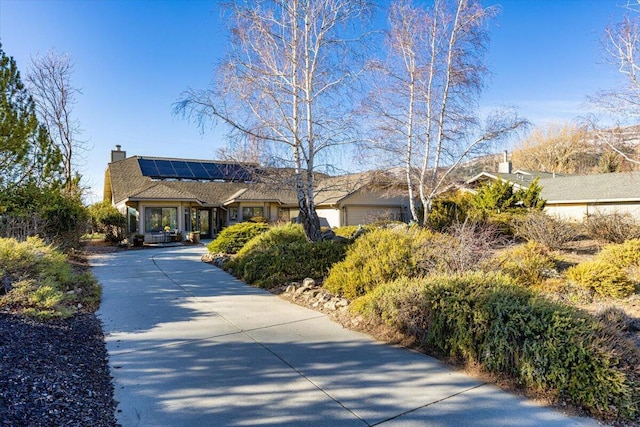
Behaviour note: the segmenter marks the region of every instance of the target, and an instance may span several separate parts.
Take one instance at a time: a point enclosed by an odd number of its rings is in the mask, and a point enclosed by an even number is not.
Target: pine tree
[[[52,143],[45,129],[38,121],[35,109],[35,103],[22,82],[15,60],[5,54],[0,43],[0,192],[4,192],[13,187],[29,184],[39,186],[45,183],[50,183],[59,176],[60,158],[59,152]]]

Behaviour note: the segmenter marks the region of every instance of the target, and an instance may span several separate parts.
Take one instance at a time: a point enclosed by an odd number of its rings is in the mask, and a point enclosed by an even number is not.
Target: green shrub
[[[254,237],[269,230],[269,226],[264,223],[242,222],[230,226],[222,230],[216,239],[209,243],[207,247],[210,253],[218,253],[235,254],[250,240]]]
[[[527,286],[534,286],[539,284],[555,270],[556,261],[544,247],[533,241],[526,244],[513,247],[504,251],[488,262],[489,269],[497,270],[513,278],[517,283]]]
[[[123,214],[108,201],[97,203],[89,206],[88,211],[92,226],[92,231],[100,233],[104,233],[106,241],[113,242],[119,242],[123,240],[125,236],[126,218]]]
[[[432,234],[426,230],[415,227],[400,227],[389,229],[374,229],[356,240],[348,250],[345,260],[333,266],[324,284],[325,288],[330,292],[343,295],[347,298],[355,298],[368,292],[380,284],[399,277],[412,275],[416,272],[418,259],[424,259],[417,254],[418,250],[426,246],[426,242]]]
[[[236,261],[234,270],[235,274],[249,284],[265,288],[270,288],[286,284],[291,281],[298,281],[308,277],[321,281],[327,274],[331,266],[344,258],[346,248],[344,244],[332,241],[312,242],[303,241],[291,243],[277,244],[270,246],[263,251],[252,251]]]
[[[489,372],[510,376],[516,382],[543,395],[566,400],[602,419],[623,421],[634,419],[640,412],[640,374],[636,368],[640,362],[640,354],[633,344],[622,337],[620,332],[603,324],[596,319],[568,306],[550,302],[529,289],[517,285],[508,277],[500,274],[468,273],[454,276],[432,276],[421,279],[401,279],[380,286],[354,303],[352,307],[369,318],[392,325],[415,337],[418,346],[466,363],[478,364]]]
[[[457,192],[446,197],[439,197],[433,200],[432,206],[427,217],[427,223],[432,230],[442,231],[449,227],[459,223],[464,223],[467,219],[469,211],[471,207],[471,202],[474,196],[470,193]]]
[[[635,286],[623,269],[615,265],[600,259],[595,260],[579,264],[571,268],[567,272],[567,277],[571,280],[588,289],[592,290],[599,295],[604,297],[623,298],[633,294],[635,290]]]
[[[292,243],[299,243],[306,242],[306,237],[302,225],[289,223],[287,224],[273,227],[265,232],[259,234],[246,243],[237,253],[237,259],[241,259],[244,256],[253,252],[260,251],[265,251],[270,247]]]
[[[0,307],[6,307],[14,311],[39,318],[66,317],[73,315],[77,310],[79,304],[87,310],[93,311],[97,309],[100,301],[101,289],[92,273],[74,273],[67,261],[67,256],[37,238],[28,238],[27,242],[19,242],[14,239],[0,239],[0,282],[4,286],[0,291]]]

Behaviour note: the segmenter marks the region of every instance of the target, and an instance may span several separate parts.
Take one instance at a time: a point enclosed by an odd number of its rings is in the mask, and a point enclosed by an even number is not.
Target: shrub
[[[587,230],[587,234],[594,239],[604,243],[622,243],[627,240],[636,238],[640,238],[640,227],[634,218],[629,213],[615,213],[607,214],[599,213],[589,214],[585,221],[585,225]]]
[[[526,244],[513,247],[504,251],[488,262],[488,268],[502,272],[512,278],[521,285],[530,286],[538,285],[555,270],[556,260],[550,255],[544,247],[533,241]]]
[[[640,352],[616,330],[608,327],[592,317],[571,307],[550,302],[532,291],[515,284],[509,277],[498,274],[468,273],[454,276],[433,276],[421,279],[402,279],[380,286],[354,303],[352,307],[373,320],[383,321],[415,337],[417,345],[439,354],[455,358],[463,363],[477,364],[490,372],[511,377],[515,382],[544,395],[566,400],[605,420],[631,421],[640,411],[640,377],[636,367],[640,360]]]
[[[240,250],[246,243],[254,237],[269,230],[269,226],[267,224],[263,223],[241,222],[230,226],[222,230],[215,240],[209,243],[207,247],[210,253],[219,253],[234,254]]]
[[[73,315],[77,310],[79,304],[86,309],[92,311],[97,309],[100,301],[101,290],[94,276],[90,273],[74,273],[67,261],[66,255],[46,244],[40,238],[28,238],[27,242],[19,242],[14,239],[0,239],[0,282],[4,286],[0,291],[0,307],[6,307],[20,313],[41,318],[66,317]]]
[[[611,264],[623,269],[636,266],[640,263],[640,239],[631,239],[619,244],[606,245],[598,255],[597,258],[603,261]]]
[[[604,297],[623,298],[628,296],[634,293],[635,287],[624,270],[615,265],[600,259],[596,259],[592,261],[585,262],[571,268],[567,272],[567,277],[571,280],[588,289],[592,290],[599,295]]]
[[[313,242],[301,241],[303,242],[285,243],[272,245],[263,251],[253,251],[243,256],[236,262],[234,270],[237,276],[241,278],[247,283],[264,288],[270,288],[309,277],[319,281],[323,279],[333,264],[340,261],[344,258],[346,248],[344,244],[331,241]]]
[[[505,243],[505,239],[501,235],[497,227],[485,222],[480,222],[464,221],[466,222],[456,224],[446,229],[447,234],[452,238],[440,245],[436,249],[436,255],[444,260],[444,264],[448,267],[443,272],[452,273],[459,273],[472,270],[492,255],[492,249],[497,246]]]
[[[105,240],[111,242],[119,242],[123,240],[125,236],[126,219],[124,215],[117,210],[110,202],[104,201],[90,206],[88,210],[93,230],[105,234]]]
[[[632,239],[620,244],[611,244],[604,247],[594,260],[580,264],[568,270],[567,275],[569,279],[603,297],[623,298],[633,294],[640,275],[640,239]]]
[[[306,242],[306,236],[301,225],[288,223],[284,225],[273,227],[266,231],[257,235],[245,244],[237,253],[237,258],[240,259],[244,256],[253,252],[260,251],[265,251],[274,246],[285,245],[291,243],[299,243]]]
[[[338,227],[333,229],[334,233],[338,236],[340,236],[348,239],[353,237],[361,226],[342,226],[342,227]]]
[[[513,209],[511,210],[497,213],[495,212],[488,214],[485,220],[488,224],[496,228],[502,235],[507,236],[514,236],[514,229],[513,225],[517,220],[523,216],[527,215],[527,211],[520,209]]]
[[[548,249],[555,250],[560,249],[567,243],[576,239],[579,233],[576,227],[572,224],[538,211],[534,211],[525,215],[514,218],[512,225],[514,236],[521,238],[527,241],[532,241],[544,246]]]
[[[456,224],[463,223],[467,220],[468,213],[471,207],[471,201],[474,196],[470,193],[457,192],[447,197],[440,197],[433,200],[432,206],[427,218],[427,223],[432,230],[442,231]]]
[[[399,277],[415,274],[417,267],[417,260],[425,259],[416,254],[420,251],[424,252],[427,241],[432,234],[426,230],[415,227],[409,228],[403,227],[390,229],[376,229],[367,233],[355,241],[348,250],[345,259],[333,266],[324,284],[325,288],[335,294],[340,294],[348,298],[354,298],[363,295],[380,284]]]

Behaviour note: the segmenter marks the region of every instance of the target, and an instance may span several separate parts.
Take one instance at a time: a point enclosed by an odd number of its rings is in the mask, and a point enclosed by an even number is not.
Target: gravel
[[[116,426],[115,404],[104,339],[101,324],[94,314],[85,313],[76,315],[70,319],[42,322],[17,316],[9,313],[0,313],[0,426]]]

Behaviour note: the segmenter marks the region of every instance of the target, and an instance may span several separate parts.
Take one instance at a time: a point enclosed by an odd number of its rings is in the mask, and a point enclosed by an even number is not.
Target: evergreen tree
[[[20,73],[14,59],[6,55],[0,43],[0,192],[5,192],[10,189],[24,185],[28,182],[40,186],[46,183],[50,184],[58,179],[60,172],[60,152],[52,143],[50,138],[45,129],[38,121],[35,110],[35,104],[21,80]]]

